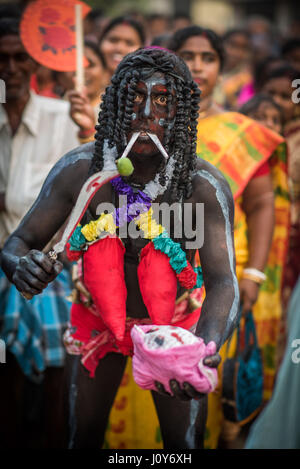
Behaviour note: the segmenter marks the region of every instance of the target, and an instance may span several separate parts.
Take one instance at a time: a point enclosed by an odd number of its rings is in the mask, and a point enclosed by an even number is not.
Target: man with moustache
[[[193,309],[183,319],[166,322],[190,329],[207,344],[214,341],[217,351],[234,329],[239,301],[232,234],[233,212],[232,196],[227,184],[219,172],[208,163],[197,159],[195,151],[199,92],[183,60],[168,51],[149,47],[129,54],[120,64],[104,96],[99,115],[95,142],[84,145],[63,157],[51,171],[37,200],[5,245],[2,260],[3,269],[19,290],[30,295],[39,295],[61,268],[59,260],[52,256],[52,262],[42,250],[57,230],[65,221],[84,193],[95,186],[94,194],[82,205],[84,214],[69,240],[68,249],[74,259],[80,259],[84,286],[71,309],[71,327],[65,337],[70,356],[68,365],[69,377],[69,421],[71,425],[69,437],[69,448],[100,448],[112,404],[121,380],[128,355],[132,355],[133,349],[130,333],[133,325],[150,324],[152,315],[156,317],[154,324],[166,324],[162,317],[162,307],[171,307],[175,317],[176,303],[189,289],[172,270],[167,271],[168,256],[155,254],[151,251],[153,239],[145,234],[149,228],[140,221],[140,213],[133,215],[128,209],[124,214],[116,196],[126,194],[136,202],[143,200],[150,212],[152,203],[180,203],[185,211],[185,203],[191,204],[194,226],[197,203],[205,203],[204,244],[199,250],[206,292],[202,308]],[[156,391],[152,392],[161,427],[165,448],[202,448],[206,414],[207,396],[200,393],[188,382],[179,383],[175,376],[169,383],[172,395],[168,393],[160,381],[156,381]],[[115,163],[126,151],[134,170],[118,177],[114,176],[97,186],[98,176],[107,174],[116,167]],[[140,277],[140,264],[151,270],[158,261],[164,275],[151,277],[150,282],[154,295],[146,296],[145,289],[149,288],[149,279]],[[176,248],[192,265],[197,249],[188,249],[187,239],[182,236]],[[121,235],[121,227],[130,221],[136,222],[142,233],[138,238]],[[203,359],[206,366],[216,368],[220,362],[217,352]],[[171,224],[169,238],[165,232],[164,240],[173,246],[175,227]],[[172,303],[164,303],[164,287],[171,288]],[[114,204],[113,214],[97,210],[106,203]],[[119,336],[111,332],[116,328],[124,331]],[[152,218],[152,226],[159,226]],[[110,324],[117,318],[114,328]],[[105,307],[100,309],[104,299]]]

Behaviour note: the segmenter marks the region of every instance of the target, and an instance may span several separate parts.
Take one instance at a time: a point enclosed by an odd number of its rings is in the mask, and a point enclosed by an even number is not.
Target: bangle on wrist
[[[261,285],[266,279],[267,278],[265,274],[257,269],[248,267],[250,268],[245,268],[243,272],[242,278],[248,279],[253,281]]]

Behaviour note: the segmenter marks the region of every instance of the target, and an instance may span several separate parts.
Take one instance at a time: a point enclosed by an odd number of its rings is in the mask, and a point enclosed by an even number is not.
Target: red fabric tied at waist
[[[134,319],[136,318],[127,318],[125,322],[125,333],[122,341],[118,341],[96,312],[93,306],[88,308],[81,304],[73,304],[71,310],[71,329],[67,330],[64,336],[64,342],[68,353],[82,356],[81,362],[90,373],[90,377],[94,377],[99,360],[109,353],[113,352],[125,355],[133,355],[133,344],[131,336],[131,330],[134,325],[148,325],[152,322],[150,318]],[[201,311],[201,306],[189,313],[188,300],[184,300],[175,306],[173,303],[173,317],[169,324],[187,329],[190,329],[197,324]],[[203,300],[203,288],[193,291],[192,296],[202,302]]]
[[[133,346],[130,331],[134,324],[150,324],[151,320],[147,318],[140,320],[128,320],[124,321],[124,336],[122,341],[118,341],[99,316],[95,314],[94,309],[87,308],[81,304],[73,304],[71,310],[71,334],[69,333],[67,339],[64,335],[64,341],[68,352],[72,354],[78,354],[82,355],[82,363],[89,372],[91,377],[94,377],[96,369],[100,359],[104,357],[107,353],[115,352],[125,355],[132,355],[133,351]]]
[[[144,325],[148,324],[165,325],[169,324],[188,329],[196,325],[200,315],[201,307],[204,297],[204,288],[196,289],[190,295],[200,306],[190,312],[189,300],[185,298],[176,305],[177,283],[177,276],[171,266],[167,255],[155,249],[151,242],[146,245],[141,252],[141,259],[138,268],[138,278],[141,293],[150,317],[141,319],[126,318],[126,302],[127,292],[124,273],[124,256],[125,250],[120,238],[108,236],[90,245],[83,255],[83,276],[82,280],[92,297],[93,303],[89,308],[80,303],[73,304],[71,310],[71,324],[72,328],[67,330],[64,336],[64,342],[69,353],[82,355],[82,363],[90,372],[92,378],[100,359],[110,352],[121,353],[125,355],[133,355],[133,346],[130,332],[134,324]]]
[[[88,250],[83,254],[84,278],[84,284],[89,291],[92,297],[97,310],[102,320],[115,337],[122,342],[125,332],[126,304],[127,292],[124,275],[124,257],[125,249],[121,241],[118,237],[112,237],[108,236],[89,246]]]

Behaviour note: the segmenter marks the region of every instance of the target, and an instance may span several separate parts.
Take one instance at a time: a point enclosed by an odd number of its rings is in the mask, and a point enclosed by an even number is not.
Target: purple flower
[[[135,192],[132,187],[125,183],[121,176],[112,180],[111,183],[115,190],[118,195],[125,195],[127,198],[127,204],[115,210],[113,215],[116,226],[123,226],[126,222],[130,222],[140,214],[149,210],[151,206],[152,201],[150,197],[143,192],[139,190]]]

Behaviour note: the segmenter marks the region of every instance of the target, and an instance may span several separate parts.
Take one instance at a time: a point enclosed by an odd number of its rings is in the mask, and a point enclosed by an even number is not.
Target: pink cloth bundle
[[[216,353],[216,344],[212,341],[205,345],[204,341],[187,330],[179,327],[150,325],[138,326],[132,328],[131,335],[134,346],[134,352],[132,360],[133,368],[133,375],[136,382],[141,388],[156,390],[155,381],[161,382],[164,386],[166,390],[172,394],[169,384],[169,380],[176,379],[181,386],[184,382],[188,382],[199,392],[208,393],[214,390],[217,385],[217,370],[204,365],[202,360],[207,356],[212,355]]]

